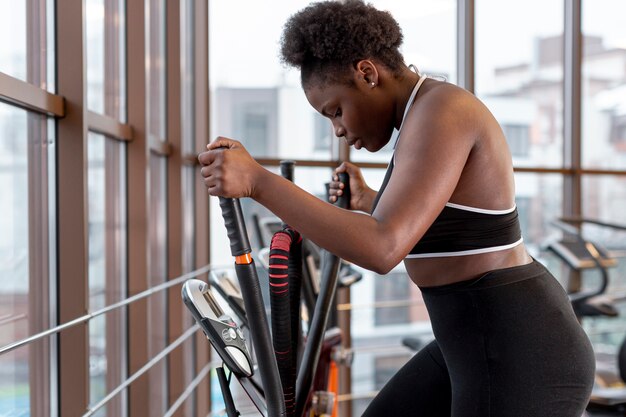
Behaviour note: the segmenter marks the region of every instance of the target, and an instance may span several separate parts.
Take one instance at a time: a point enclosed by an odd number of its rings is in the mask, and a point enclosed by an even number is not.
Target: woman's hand
[[[232,198],[249,197],[254,198],[259,179],[265,171],[250,155],[241,143],[235,140],[219,137],[207,146],[207,151],[201,153],[198,157],[201,166],[201,174],[210,195]]]
[[[337,200],[337,197],[343,194],[344,183],[339,182],[338,174],[344,172],[348,173],[350,182],[350,192],[351,196],[349,204],[349,209],[370,212],[376,192],[367,186],[363,177],[361,170],[354,164],[347,162],[343,162],[335,171],[333,177],[333,181],[330,182],[329,193],[330,194],[329,201],[333,203]]]

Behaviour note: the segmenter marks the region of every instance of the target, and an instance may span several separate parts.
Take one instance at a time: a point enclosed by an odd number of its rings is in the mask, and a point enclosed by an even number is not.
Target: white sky
[[[210,0],[210,29],[211,85],[268,87],[278,83],[284,70],[278,62],[278,45],[283,25],[290,15],[305,7],[309,2],[304,0],[252,1]],[[528,0],[521,2],[514,0],[476,0],[476,58],[478,83],[483,79],[490,78],[494,68],[498,66],[528,62],[531,57],[534,38],[538,36],[552,36],[563,32],[563,0]],[[407,62],[431,72],[447,72],[454,76],[456,40],[456,0],[376,0],[370,2],[376,7],[390,11],[401,25],[405,38],[403,50]],[[626,0],[585,0],[583,4],[583,29],[585,33],[604,36],[606,46],[620,46],[626,48],[626,26],[623,21],[626,14]],[[298,74],[290,74],[289,79],[298,83]]]
[[[211,81],[213,85],[246,86],[274,86],[279,82],[284,71],[278,60],[278,45],[282,28],[288,17],[309,4],[309,0],[238,0],[208,0],[210,8],[210,31]],[[476,0],[476,60],[478,77],[488,77],[495,66],[507,65],[529,61],[533,37],[559,34],[563,27],[563,0]],[[456,0],[375,0],[371,3],[381,9],[389,10],[400,23],[405,36],[403,51],[408,62],[431,72],[447,72],[452,75],[455,70],[456,28]],[[22,78],[25,71],[25,64],[15,62],[15,56],[24,56],[26,41],[26,0],[0,0],[0,71]],[[626,48],[626,0],[583,0],[583,28],[585,33],[603,36],[607,45]],[[288,78],[297,83],[298,75],[294,73]]]

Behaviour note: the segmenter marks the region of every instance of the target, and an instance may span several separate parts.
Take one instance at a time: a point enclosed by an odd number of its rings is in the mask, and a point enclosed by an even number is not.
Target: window
[[[88,91],[88,108],[95,112],[116,118],[121,121],[125,121],[126,116],[125,101],[125,49],[124,45],[125,29],[125,4],[124,0],[107,1],[103,0],[87,0],[86,5],[86,22],[85,26],[86,36],[87,73]]]
[[[475,93],[487,106],[504,129],[513,155],[515,166],[561,167],[562,163],[563,124],[563,2],[556,0],[547,1],[533,0],[529,3],[502,2],[495,0],[477,0],[475,15],[475,78]],[[503,15],[517,17],[503,19]]]
[[[123,198],[126,194],[125,155],[125,144],[96,134],[90,134],[88,138],[88,180],[89,280],[89,307],[92,312],[126,298],[126,212]],[[90,379],[90,401],[92,405],[98,402],[126,379],[126,311],[118,309],[92,319],[89,323],[90,351],[89,359]],[[124,416],[126,397],[122,394],[114,398],[96,415]]]
[[[315,143],[314,148],[319,151],[331,149],[331,145],[334,135],[332,124],[327,118],[316,112],[313,113],[314,125],[314,139]]]
[[[405,355],[393,356],[380,356],[375,358],[375,386],[377,390],[380,390],[403,365],[412,357],[409,353]]]
[[[375,302],[384,301],[390,301],[407,300],[410,293],[409,285],[413,285],[406,273],[392,273],[382,276],[374,277],[375,287]],[[404,324],[409,323],[409,309],[407,305],[406,307],[381,308],[375,309],[375,326],[380,326],[400,324]]]
[[[626,4],[618,0],[601,0],[599,1],[582,1],[582,29],[584,38],[582,75],[583,79],[582,102],[582,158],[584,168],[623,169],[626,165],[626,87],[626,29],[621,18],[626,12]]]
[[[230,2],[209,2],[209,40],[212,108],[211,137],[229,136],[242,142],[254,157],[329,160],[332,148],[321,148],[317,146],[314,130],[315,120],[309,116],[312,110],[300,86],[300,76],[298,71],[283,67],[279,59],[279,42],[283,26],[290,15],[310,4],[306,0],[290,1],[283,0],[272,3],[271,7],[262,2],[246,2],[246,13],[241,13],[241,5]]]
[[[615,147],[618,151],[626,150],[626,115],[622,115],[624,116],[613,117],[611,121],[611,132],[610,141]]]
[[[442,0],[434,2],[427,0],[418,0],[409,2],[401,0],[372,0],[371,4],[380,9],[389,11],[398,22],[402,30],[404,40],[401,49],[407,64],[414,64],[421,73],[432,75],[442,76],[452,83],[456,83],[456,42],[457,20],[456,0]],[[373,154],[364,149],[359,150],[351,149],[351,158],[355,161],[389,163],[394,144],[390,143],[380,151]]]
[[[511,153],[513,157],[524,157],[528,156],[530,147],[529,129],[529,125],[503,124],[502,127],[503,131],[508,143]]]
[[[0,188],[4,191],[0,203],[0,235],[4,237],[0,241],[0,347],[45,330],[53,325],[54,266],[50,251],[55,234],[54,223],[54,196],[52,192],[55,183],[54,142],[47,119],[0,102]],[[45,339],[0,355],[0,415],[24,414],[37,417],[49,415],[50,403],[53,394],[51,384],[55,370],[50,364],[50,339]]]
[[[33,0],[13,2],[9,1],[0,2],[0,37],[5,40],[0,48],[0,71],[10,76],[30,83],[52,92],[54,88],[54,53],[52,13],[53,2],[49,0]]]
[[[276,139],[278,134],[277,125],[277,119],[278,105],[276,88],[217,88],[215,101],[222,104],[215,110],[217,121],[220,127],[216,135],[231,137],[241,141],[252,156],[266,157],[273,157],[276,153]]]

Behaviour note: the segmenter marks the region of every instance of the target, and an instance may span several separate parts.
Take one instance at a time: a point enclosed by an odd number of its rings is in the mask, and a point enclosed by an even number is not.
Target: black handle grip
[[[219,197],[219,202],[230,242],[231,252],[232,256],[237,256],[249,253],[251,252],[251,248],[245,225],[244,217],[239,199],[231,198]]]
[[[349,208],[351,193],[350,194],[349,177],[349,173],[343,172],[338,174],[339,181],[344,184],[344,188],[342,190],[342,195],[337,198],[335,205],[341,208],[347,209]]]
[[[291,160],[281,160],[280,163],[280,168],[281,176],[287,179],[292,182],[294,182],[294,173],[295,161]]]

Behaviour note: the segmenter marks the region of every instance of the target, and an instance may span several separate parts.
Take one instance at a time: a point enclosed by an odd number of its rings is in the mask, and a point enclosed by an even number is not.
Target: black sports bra
[[[516,206],[506,210],[489,210],[461,205],[448,202],[433,223],[420,240],[411,250],[405,258],[426,258],[460,256],[492,252],[513,248],[523,242]],[[392,158],[381,188],[376,197],[372,208],[373,212],[391,176],[393,169],[393,160]]]
[[[523,242],[516,206],[505,210],[490,210],[461,205],[448,202],[430,227],[409,253],[406,258],[428,258],[470,255],[504,250],[512,248]],[[373,203],[372,209],[373,213],[392,175],[394,164],[394,158],[392,157],[381,187]],[[403,122],[423,80],[427,77],[422,76],[414,88],[405,110]],[[402,124],[397,132],[396,145],[397,143]]]

